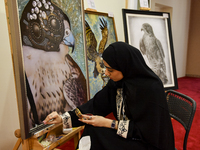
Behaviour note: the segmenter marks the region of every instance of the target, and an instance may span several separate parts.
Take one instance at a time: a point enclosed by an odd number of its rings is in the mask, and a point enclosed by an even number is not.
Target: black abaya
[[[139,50],[123,42],[117,42],[110,45],[103,53],[103,59],[114,69],[121,71],[124,77],[121,81],[117,82],[110,80],[107,85],[94,96],[91,100],[79,107],[79,108],[83,114],[90,113],[94,115],[105,116],[112,112],[117,120],[116,96],[118,87],[123,88],[123,93],[125,109],[125,113],[129,121],[129,125],[127,131],[127,137],[122,137],[118,135],[116,130],[108,128],[94,127],[87,124],[82,136],[90,135],[91,141],[91,150],[123,150],[127,149],[142,150],[174,150],[174,138],[173,131],[166,100],[163,85],[160,79],[155,74],[146,64]],[[79,126],[84,124],[78,120],[78,119],[73,110],[68,114],[70,114],[72,122],[72,126]]]

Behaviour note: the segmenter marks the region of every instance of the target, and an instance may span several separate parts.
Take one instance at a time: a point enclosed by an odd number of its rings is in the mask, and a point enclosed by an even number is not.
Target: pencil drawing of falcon
[[[157,74],[164,84],[168,82],[167,76],[166,74],[166,70],[165,59],[164,61],[165,56],[161,42],[155,37],[152,26],[150,24],[146,23],[145,22],[142,26],[141,31],[145,32],[144,33],[143,36],[140,41],[140,50],[144,56],[145,55],[146,55],[150,64],[150,68]]]
[[[98,52],[97,49],[97,42],[96,38],[87,21],[85,21],[86,31],[86,41],[87,57],[89,61],[95,62],[95,64],[93,74],[95,78],[100,74],[104,74],[104,68],[103,61],[101,56],[105,48],[105,46],[107,42],[108,34],[107,23],[104,18],[99,18],[100,22],[100,26],[101,32],[102,37],[100,43],[99,42]]]
[[[85,78],[79,66],[78,65],[69,54],[70,46],[74,51],[75,40],[71,30],[70,21],[67,15],[62,12],[62,10],[55,5],[49,0],[30,0],[24,10],[20,21],[21,29],[21,33],[23,44],[23,51],[24,65],[26,74],[31,91],[34,102],[30,103],[30,95],[28,98],[30,104],[29,107],[29,111],[30,123],[33,127],[37,123],[41,124],[48,114],[49,114],[53,111],[56,111],[60,114],[73,109],[87,101],[86,82]],[[31,103],[35,105],[37,112],[32,111]],[[34,118],[34,113],[36,113],[38,120]]]

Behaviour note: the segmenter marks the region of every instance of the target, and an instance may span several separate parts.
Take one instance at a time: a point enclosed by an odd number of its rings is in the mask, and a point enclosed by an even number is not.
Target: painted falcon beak
[[[65,34],[63,40],[64,42],[67,46],[72,47],[72,53],[74,51],[75,41],[74,37],[72,33],[69,29],[66,29]]]

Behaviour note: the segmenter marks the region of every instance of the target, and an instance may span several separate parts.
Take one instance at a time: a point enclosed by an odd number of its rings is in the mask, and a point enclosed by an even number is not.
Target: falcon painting
[[[145,54],[150,64],[150,68],[156,73],[164,84],[165,84],[169,81],[168,80],[166,73],[165,57],[165,56],[162,45],[159,39],[158,40],[154,34],[153,29],[151,25],[147,23],[144,23],[142,26],[141,31],[145,32],[144,33],[142,38],[141,38],[139,46],[140,46],[140,50],[144,56]]]
[[[20,21],[22,42],[23,42],[23,50],[24,66],[26,75],[31,92],[32,96],[28,95],[28,112],[30,128],[38,125],[36,124],[41,124],[48,114],[50,114],[52,111],[56,111],[60,114],[73,109],[87,101],[86,80],[80,68],[77,64],[69,54],[70,49],[74,50],[75,40],[71,30],[70,21],[67,15],[59,8],[50,1],[52,0],[30,0],[23,11],[22,16]],[[36,113],[32,108],[33,103],[36,108]]]
[[[86,44],[87,56],[88,60],[94,62],[95,64],[93,74],[95,78],[100,74],[103,75],[105,71],[103,63],[103,60],[101,56],[105,48],[105,46],[107,42],[108,36],[108,32],[107,23],[104,18],[99,18],[100,22],[99,26],[101,30],[101,36],[102,36],[101,40],[99,44],[99,47],[97,47],[97,41],[94,34],[89,25],[87,21],[85,21],[86,33]]]

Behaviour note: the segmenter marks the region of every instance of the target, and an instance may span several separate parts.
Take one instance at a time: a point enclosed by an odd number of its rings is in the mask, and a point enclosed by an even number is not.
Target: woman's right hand
[[[42,122],[45,124],[55,124],[62,123],[62,119],[60,115],[55,111],[51,113],[45,118],[46,119]]]

